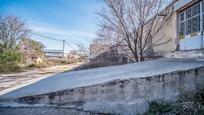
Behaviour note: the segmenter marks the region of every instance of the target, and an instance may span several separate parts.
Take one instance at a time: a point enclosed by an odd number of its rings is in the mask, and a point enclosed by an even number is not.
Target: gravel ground
[[[204,60],[188,59],[161,59],[159,60],[142,62],[138,63],[124,65],[99,68],[87,70],[79,71],[74,71],[58,74],[48,78],[42,80],[33,84],[16,90],[0,97],[0,99],[14,99],[19,97],[26,96],[42,94],[57,91],[73,88],[74,88],[99,84],[110,81],[120,79],[126,79],[135,78],[148,77],[150,76],[163,74],[180,70],[187,70],[204,66]]]

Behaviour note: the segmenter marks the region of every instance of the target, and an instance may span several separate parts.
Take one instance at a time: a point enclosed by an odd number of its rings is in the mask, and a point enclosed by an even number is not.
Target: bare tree
[[[101,38],[103,37],[99,37],[95,39],[94,39],[90,45],[90,50],[89,48],[90,52],[90,56],[92,57],[95,57],[103,53],[108,51],[110,46],[109,40],[105,39]]]
[[[116,60],[120,58],[118,53],[119,45],[119,41],[117,37],[114,36],[116,36],[115,33],[110,30],[108,29],[110,28],[108,28],[103,27],[99,29],[97,33],[97,37],[98,36],[95,40],[94,42],[96,42],[94,43],[99,45],[97,46],[102,46],[103,47],[98,47],[100,51],[101,50],[102,52],[103,53],[107,55],[103,55],[106,56],[111,57],[109,58],[112,62],[112,60]],[[97,53],[101,53],[98,50]]]
[[[87,47],[83,44],[81,43],[77,43],[76,45],[78,48],[78,50],[81,55],[88,54],[88,52],[89,52]]]
[[[116,36],[115,38],[114,32],[113,32],[107,28],[102,26],[98,31],[97,33],[97,37],[95,41],[96,41],[107,44],[110,46],[114,45],[118,43],[118,40]]]
[[[118,44],[122,43],[122,47],[127,47],[133,56],[135,61],[136,62],[140,61],[144,61],[144,57],[148,55],[148,52],[153,52],[153,47],[156,46],[164,44],[169,42],[169,40],[162,42],[161,43],[159,39],[155,39],[155,37],[169,18],[171,16],[172,12],[170,8],[164,9],[166,6],[166,0],[104,0],[106,4],[106,6],[101,13],[98,14],[104,19],[103,22],[102,27],[111,31],[111,33],[115,35],[111,37],[117,37]]]
[[[16,48],[17,44],[17,43],[20,39],[25,38],[28,34],[30,30],[26,27],[25,23],[18,18],[19,17],[13,16],[0,16],[0,52],[3,52],[8,50],[12,50]]]

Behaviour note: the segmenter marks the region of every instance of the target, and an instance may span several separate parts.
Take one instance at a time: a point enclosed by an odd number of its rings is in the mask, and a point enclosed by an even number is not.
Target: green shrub
[[[21,62],[21,58],[22,58],[20,53],[15,51],[5,51],[7,52],[0,53],[0,64],[14,63],[17,64]]]
[[[4,73],[17,72],[21,71],[21,67],[18,66],[18,65],[21,61],[21,54],[19,52],[13,51],[5,51],[7,52],[0,53],[0,73]]]

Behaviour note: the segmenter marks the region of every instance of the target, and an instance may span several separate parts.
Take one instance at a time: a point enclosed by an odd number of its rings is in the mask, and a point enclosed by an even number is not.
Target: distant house
[[[44,52],[46,57],[49,58],[68,58],[68,53],[63,52],[63,50],[45,50]]]

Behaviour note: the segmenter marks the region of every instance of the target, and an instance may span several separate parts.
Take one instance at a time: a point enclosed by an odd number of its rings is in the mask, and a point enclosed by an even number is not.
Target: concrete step
[[[203,58],[204,60],[204,49],[200,49],[202,50],[195,50],[181,51],[176,51],[165,54],[165,57],[168,58]]]

